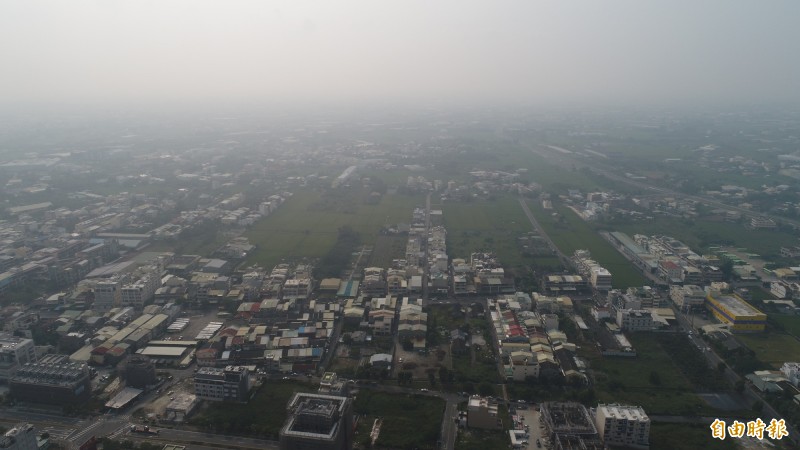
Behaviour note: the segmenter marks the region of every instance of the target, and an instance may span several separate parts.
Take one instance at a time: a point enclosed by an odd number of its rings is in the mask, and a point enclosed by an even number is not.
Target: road
[[[423,305],[427,305],[429,294],[429,287],[428,283],[429,271],[429,256],[428,239],[430,228],[431,197],[432,193],[428,193],[426,197],[425,222],[425,230],[424,239],[422,243],[424,246],[424,260],[422,281]]]
[[[562,264],[565,268],[572,267],[572,260],[564,254],[561,251],[554,243],[540,225],[533,214],[530,210],[524,197],[520,197],[518,200],[522,208],[530,223],[540,236],[546,240],[550,248],[558,257]]]

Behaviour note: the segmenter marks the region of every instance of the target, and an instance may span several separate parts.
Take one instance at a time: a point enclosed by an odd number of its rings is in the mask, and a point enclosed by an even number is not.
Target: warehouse
[[[729,325],[732,332],[744,333],[763,332],[765,329],[767,318],[766,314],[758,310],[746,302],[740,297],[734,294],[723,294],[712,292],[706,298],[706,306],[720,322]]]

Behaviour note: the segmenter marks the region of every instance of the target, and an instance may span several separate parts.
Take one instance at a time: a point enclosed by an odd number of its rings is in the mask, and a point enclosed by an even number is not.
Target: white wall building
[[[30,339],[17,337],[7,333],[0,333],[0,381],[7,381],[13,375],[17,368],[27,363],[36,361],[36,356],[34,342]]]
[[[780,370],[793,385],[800,387],[800,363],[796,362],[787,362],[783,364]]]
[[[616,445],[640,448],[649,448],[650,419],[642,408],[637,406],[609,405],[599,404],[595,412],[595,424],[600,436],[604,441],[606,445]]]
[[[638,310],[625,309],[617,311],[617,325],[622,329],[628,331],[649,331],[654,328],[653,319],[651,313],[646,310]]]

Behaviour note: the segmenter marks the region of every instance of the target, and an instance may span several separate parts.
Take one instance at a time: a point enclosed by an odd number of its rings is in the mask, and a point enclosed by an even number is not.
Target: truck
[[[134,425],[132,426],[131,427],[131,432],[138,433],[154,435],[158,435],[160,430],[152,429],[148,426],[144,425]]]

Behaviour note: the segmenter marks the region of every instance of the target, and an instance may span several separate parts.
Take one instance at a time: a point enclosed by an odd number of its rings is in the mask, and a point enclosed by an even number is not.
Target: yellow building
[[[706,299],[706,306],[720,322],[730,325],[731,332],[763,332],[765,329],[767,318],[765,314],[746,302],[740,297],[734,294],[709,293]]]

